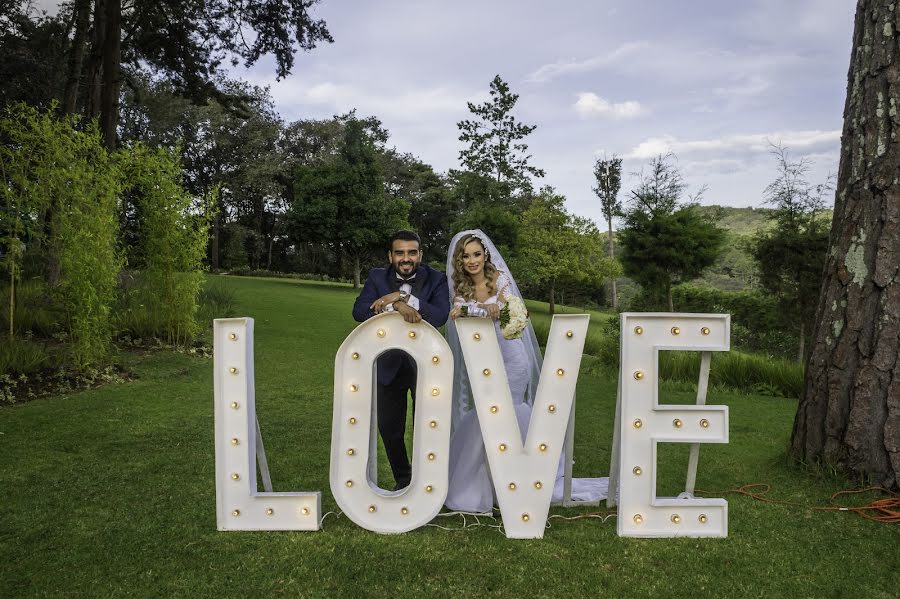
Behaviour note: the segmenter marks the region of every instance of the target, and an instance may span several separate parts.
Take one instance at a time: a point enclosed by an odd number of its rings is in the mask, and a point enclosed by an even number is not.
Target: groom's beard
[[[398,264],[397,271],[401,276],[405,278],[413,275],[417,269],[418,265],[413,262],[402,262]]]

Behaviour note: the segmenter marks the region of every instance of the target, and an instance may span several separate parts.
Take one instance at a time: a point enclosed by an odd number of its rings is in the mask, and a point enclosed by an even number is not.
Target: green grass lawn
[[[615,519],[552,520],[543,540],[514,541],[488,526],[449,531],[430,526],[399,536],[381,536],[358,527],[344,517],[328,516],[320,532],[222,533],[215,529],[212,360],[176,353],[149,353],[128,357],[136,381],[0,409],[0,597],[29,596],[389,596],[654,596],[896,597],[900,588],[900,527],[871,523],[849,512],[826,512],[769,504],[730,494],[728,539],[618,539]],[[349,313],[355,293],[347,287],[282,280],[226,279],[236,291],[240,315],[256,318],[256,402],[276,491],[322,491],[324,512],[337,510],[328,487],[334,352],[355,325]],[[730,445],[702,447],[697,488],[713,491],[758,482],[772,483],[774,497],[819,506],[848,483],[835,476],[815,476],[788,463],[785,453],[796,401],[713,391],[708,403],[730,405]],[[575,471],[580,476],[607,475],[615,395],[615,381],[583,374],[579,381]],[[665,446],[661,452],[658,492],[675,496],[683,484],[687,447]],[[689,387],[664,386],[671,401],[693,401]],[[460,529],[458,517],[439,517],[435,523]],[[552,508],[552,514],[570,516],[592,510]]]

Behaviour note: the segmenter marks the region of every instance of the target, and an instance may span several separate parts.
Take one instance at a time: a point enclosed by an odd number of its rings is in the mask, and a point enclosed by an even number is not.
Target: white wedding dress
[[[454,354],[455,365],[454,386],[454,414],[450,445],[449,487],[445,505],[452,510],[479,513],[489,512],[497,504],[476,411],[468,402],[471,396],[466,369],[459,343],[455,325],[451,319],[448,323],[448,341]],[[494,327],[502,355],[512,399],[523,443],[526,438],[541,367],[540,351],[533,330],[529,324],[522,338],[509,340],[502,335],[499,322],[494,320]],[[507,296],[520,296],[518,288],[506,269],[506,264],[489,239],[479,230],[461,232],[455,236],[448,253],[452,256],[454,246],[464,234],[475,233],[489,250],[492,262],[500,271],[496,283],[497,292],[482,304],[503,303]],[[606,498],[608,490],[608,478],[572,479],[571,499],[581,501],[596,501]],[[563,495],[564,456],[562,455],[553,494],[552,502],[561,502]],[[451,300],[456,307],[466,301],[456,295],[450,279]],[[448,274],[453,272],[448,258]]]

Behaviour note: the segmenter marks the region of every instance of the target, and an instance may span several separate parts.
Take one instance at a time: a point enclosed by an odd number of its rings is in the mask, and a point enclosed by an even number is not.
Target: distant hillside
[[[759,275],[756,264],[751,254],[752,242],[757,232],[770,228],[773,224],[771,217],[775,210],[768,208],[737,208],[712,205],[698,207],[700,212],[711,217],[717,225],[727,230],[727,239],[721,255],[715,264],[706,271],[696,283],[709,285],[716,288],[733,291],[757,288]],[[638,292],[636,286],[625,278],[619,285],[625,296]],[[830,220],[832,211],[828,210],[825,216]]]
[[[699,206],[698,210],[702,213],[713,217],[719,226],[739,235],[753,235],[761,229],[765,229],[772,225],[770,220],[775,210],[767,208],[737,208],[711,205],[709,206]]]

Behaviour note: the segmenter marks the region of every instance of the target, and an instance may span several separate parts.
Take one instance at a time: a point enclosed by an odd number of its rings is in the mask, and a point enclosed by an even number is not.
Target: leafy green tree
[[[618,265],[603,252],[598,229],[590,220],[570,215],[564,207],[565,198],[549,187],[544,187],[521,216],[518,251],[513,260],[513,265],[519,278],[528,286],[539,286],[547,289],[551,315],[555,312],[556,292],[561,285],[590,282],[599,285],[607,278],[618,274]]]
[[[120,132],[124,145],[142,144],[180,151],[186,189],[197,198],[216,197],[218,203],[211,231],[210,264],[217,271],[225,247],[221,240],[226,223],[240,223],[247,234],[241,237],[249,243],[240,253],[247,253],[250,262],[255,268],[270,267],[273,248],[284,236],[286,205],[282,178],[284,166],[283,154],[278,144],[283,128],[267,90],[237,81],[220,81],[218,85],[232,95],[245,97],[244,109],[240,115],[214,100],[201,107],[177,95],[171,84],[139,78],[132,83],[134,90],[124,95]]]
[[[785,147],[773,146],[773,153],[778,165],[778,177],[765,189],[765,201],[774,207],[771,217],[775,224],[773,229],[761,232],[757,237],[752,251],[760,270],[762,286],[778,299],[787,326],[795,326],[798,332],[799,343],[797,359],[802,363],[806,356],[806,338],[812,329],[829,239],[828,221],[823,215],[826,195],[833,191],[832,178],[819,185],[812,185],[807,178],[810,163],[807,159],[791,160]]]
[[[433,168],[410,154],[401,154],[392,148],[379,154],[384,176],[385,192],[388,196],[409,203],[409,225],[421,236],[426,259],[430,262],[440,265],[442,269],[446,259],[447,246],[455,230],[452,225],[459,215],[458,205],[452,196],[444,177],[434,172]]]
[[[601,210],[607,223],[609,255],[611,259],[615,257],[614,240],[612,225],[612,220],[622,212],[622,202],[617,198],[621,185],[621,179],[622,159],[614,155],[611,159],[597,159],[594,166],[594,174],[597,185],[592,188],[601,201]],[[610,279],[612,305],[613,309],[617,309],[618,305],[615,277]]]
[[[544,171],[529,164],[532,155],[527,154],[528,146],[523,140],[536,129],[536,125],[526,125],[518,122],[511,113],[518,99],[518,94],[511,93],[509,85],[497,74],[490,84],[490,99],[482,104],[467,103],[469,110],[475,118],[457,122],[460,133],[459,140],[469,145],[458,154],[462,165],[470,171],[491,178],[499,184],[504,185],[508,191],[504,196],[511,197],[518,192],[531,190],[530,176],[539,178],[544,176]]]
[[[303,166],[298,169],[294,190],[295,196],[289,213],[291,235],[296,243],[314,243],[331,245],[351,260],[355,287],[359,286],[362,259],[371,252],[384,249],[384,243],[392,231],[405,226],[409,206],[401,200],[385,196],[382,176],[373,141],[366,133],[364,123],[353,118],[345,125],[343,142],[339,154],[332,160],[319,165]]]
[[[698,278],[704,270],[714,263],[724,242],[724,231],[698,212],[692,204],[680,207],[680,197],[686,188],[680,172],[673,163],[674,155],[655,157],[650,163],[649,173],[640,175],[641,179],[624,214],[624,227],[619,233],[620,258],[626,275],[639,283],[647,292],[665,296],[669,311],[674,311],[671,286]],[[695,199],[703,193],[701,188]]]
[[[0,47],[3,59],[0,63],[0,107],[19,101],[45,110],[53,100],[61,97],[65,83],[64,79],[66,55],[69,49],[66,34],[67,25],[62,15],[57,16],[35,15],[33,7],[30,3],[13,0],[0,0]]]
[[[107,146],[113,148],[116,144],[119,92],[123,77],[142,72],[165,77],[177,92],[199,104],[216,97],[224,105],[232,105],[237,97],[218,87],[222,63],[253,65],[264,55],[274,55],[276,72],[279,78],[286,77],[292,70],[296,49],[311,50],[321,41],[333,42],[324,22],[313,17],[310,10],[317,0],[277,0],[249,3],[232,0],[139,0],[125,5],[119,0],[75,0],[72,6],[75,28],[71,45],[66,89],[84,89],[81,102],[67,100],[67,107],[77,110],[80,105],[89,117],[98,116]],[[240,109],[239,101],[233,108]]]

